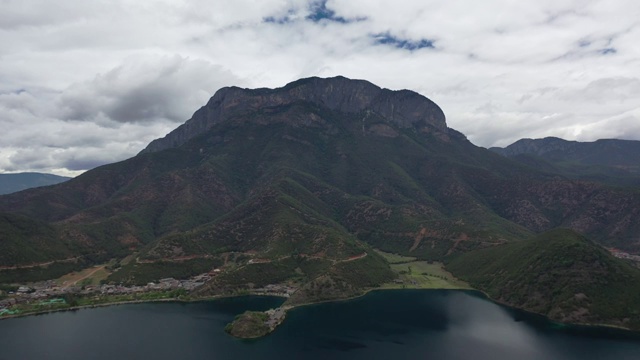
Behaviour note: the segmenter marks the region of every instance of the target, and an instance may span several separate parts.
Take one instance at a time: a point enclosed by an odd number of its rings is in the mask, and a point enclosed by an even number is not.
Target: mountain
[[[460,133],[447,127],[444,113],[435,103],[414,91],[382,89],[364,80],[306,78],[275,89],[242,89],[233,87],[220,89],[190,120],[131,159],[93,169],[69,181],[50,187],[33,189],[0,197],[0,273],[4,278],[23,279],[60,275],[71,268],[117,259],[116,270],[107,281],[137,283],[170,276],[185,276],[223,265],[228,270],[207,284],[202,291],[227,294],[285,281],[296,281],[318,300],[350,295],[392,279],[394,274],[373,248],[428,260],[448,261],[466,252],[527,240],[536,234],[558,227],[572,228],[602,244],[640,252],[640,193],[634,190],[564,177],[552,172],[541,171],[474,145]],[[41,263],[47,263],[47,272],[36,272]]]
[[[27,173],[4,174],[0,174],[0,195],[16,192],[30,188],[52,185],[60,183],[68,180],[71,178],[49,174],[25,172]]]
[[[617,185],[628,186],[640,186],[640,141],[609,139],[604,139],[591,142],[585,142],[569,141],[553,137],[548,137],[541,139],[522,139],[504,148],[494,147],[490,150],[540,170],[554,172],[570,177],[606,182]]]
[[[590,324],[602,324],[635,328],[640,328],[640,314],[637,309],[640,302],[640,269],[612,256],[608,251],[571,230],[557,229],[539,235],[528,241],[508,244],[489,249],[483,249],[463,254],[448,264],[447,268],[471,283],[475,287],[482,289],[491,297],[506,304],[536,312],[558,321],[564,322]]]
[[[362,114],[363,133],[368,116],[382,117],[401,128],[409,128],[418,126],[423,130],[429,128],[442,134],[447,134],[447,129],[444,113],[435,103],[416,93],[408,90],[394,91],[380,88],[366,81],[337,77],[329,80],[317,78],[302,79],[291,83],[276,91],[269,89],[256,89],[252,90],[235,87],[229,87],[219,90],[205,106],[196,111],[192,118],[165,137],[151,142],[143,152],[151,152],[179,146],[209,130],[217,124],[246,118],[248,116],[262,115],[263,119],[252,120],[266,123],[282,122],[290,124],[296,122],[304,126],[314,126],[313,122],[320,119],[293,119],[286,113],[275,116],[268,116],[285,104],[290,105],[308,103],[336,112],[347,114]],[[372,130],[382,133],[389,132],[387,136],[392,135],[393,130],[379,125]]]

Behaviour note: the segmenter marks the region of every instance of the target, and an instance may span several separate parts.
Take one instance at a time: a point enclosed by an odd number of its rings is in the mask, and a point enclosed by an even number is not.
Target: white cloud
[[[0,126],[9,130],[0,142],[0,171],[38,170],[74,174],[92,166],[133,156],[151,140],[161,136],[185,120],[219,88],[228,84],[249,87],[276,87],[305,76],[344,76],[366,79],[384,87],[413,89],[433,99],[444,109],[450,126],[465,133],[472,141],[481,146],[506,145],[522,137],[557,136],[588,141],[601,137],[640,139],[640,72],[640,48],[636,45],[640,34],[640,8],[632,0],[551,0],[529,1],[490,0],[416,1],[327,0],[324,7],[332,16],[315,14],[314,21],[306,18],[319,8],[320,1],[289,0],[197,1],[73,1],[3,0],[0,18]],[[431,40],[435,48],[409,49],[402,41],[412,44]],[[392,36],[390,43],[378,45],[374,36]]]

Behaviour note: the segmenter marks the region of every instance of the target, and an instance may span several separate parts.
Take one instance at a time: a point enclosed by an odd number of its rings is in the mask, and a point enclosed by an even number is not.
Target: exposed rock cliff
[[[363,80],[351,80],[343,77],[325,78],[313,77],[296,81],[278,89],[244,89],[236,87],[222,88],[211,98],[207,104],[194,113],[191,119],[164,137],[153,141],[142,152],[153,152],[179,146],[210,129],[216,124],[246,116],[252,113],[268,111],[269,109],[303,102],[343,113],[357,113],[364,112],[364,116],[373,113],[402,128],[413,127],[421,131],[447,134],[447,127],[444,113],[434,102],[415,92],[407,90],[394,91],[382,88]],[[375,130],[383,134],[393,134],[389,129],[378,126]],[[296,121],[295,117],[289,117],[286,121]]]

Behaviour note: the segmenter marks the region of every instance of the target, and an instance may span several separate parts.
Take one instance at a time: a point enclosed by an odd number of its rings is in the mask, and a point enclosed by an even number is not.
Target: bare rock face
[[[182,145],[191,139],[205,132],[216,124],[253,114],[257,112],[284,106],[304,103],[337,112],[355,114],[359,113],[368,114],[374,113],[396,127],[405,128],[414,128],[419,131],[434,133],[440,136],[446,136],[448,132],[444,113],[434,102],[415,92],[406,90],[395,91],[384,89],[364,80],[353,80],[342,77],[326,78],[326,79],[314,77],[296,81],[278,89],[244,89],[236,87],[221,88],[209,101],[206,105],[195,112],[191,119],[164,137],[151,142],[143,152],[153,152]],[[296,121],[295,116],[288,121]]]

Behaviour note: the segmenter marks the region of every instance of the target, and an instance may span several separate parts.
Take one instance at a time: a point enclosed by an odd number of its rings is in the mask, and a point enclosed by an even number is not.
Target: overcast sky
[[[391,89],[411,89],[428,97],[443,107],[449,126],[463,132],[476,146],[505,146],[518,139],[551,136],[584,141],[606,138],[640,139],[640,4],[635,0],[464,0],[430,1],[333,0],[325,1],[281,0],[124,1],[110,0],[0,0],[0,172],[37,171],[74,176],[92,167],[133,157],[153,139],[161,137],[191,117],[220,87],[234,85],[244,87],[278,87],[302,77],[342,75],[366,80]]]

